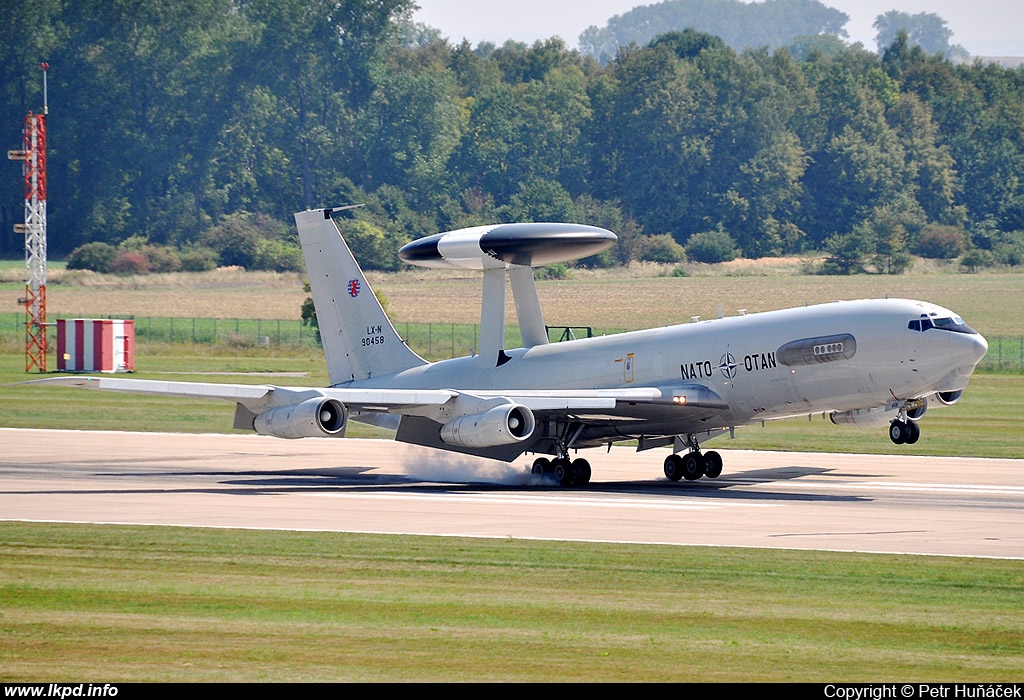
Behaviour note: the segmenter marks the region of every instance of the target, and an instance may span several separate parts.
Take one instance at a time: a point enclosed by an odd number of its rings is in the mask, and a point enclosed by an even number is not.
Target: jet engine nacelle
[[[962,390],[955,390],[957,391],[938,392],[934,395],[938,402],[943,405],[948,406],[952,405],[959,401],[962,395]]]
[[[441,440],[450,445],[476,448],[501,446],[525,441],[531,437],[535,427],[535,420],[532,412],[525,406],[517,404],[504,404],[491,409],[483,413],[464,416],[452,420],[442,426],[440,433]]]
[[[254,430],[259,434],[291,439],[310,437],[343,437],[347,422],[347,411],[344,404],[334,399],[321,397],[306,400],[298,404],[271,409],[257,416],[254,421]]]
[[[840,412],[834,412],[829,415],[830,420],[837,425],[849,425],[864,428],[874,428],[888,425],[894,416],[887,415],[887,410],[883,407],[872,407],[874,408],[856,409]]]

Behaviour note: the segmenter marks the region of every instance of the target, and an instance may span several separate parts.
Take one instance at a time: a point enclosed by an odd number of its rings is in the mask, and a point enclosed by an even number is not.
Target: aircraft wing
[[[64,386],[149,395],[220,399],[238,401],[263,399],[273,387],[265,385],[207,383],[150,380],[87,376],[62,376],[27,381],[23,384],[38,384]]]
[[[333,398],[360,410],[386,410],[401,413],[400,409],[443,404],[461,395],[487,400],[503,400],[521,404],[534,411],[595,410],[614,408],[618,402],[653,404],[687,405],[704,408],[727,408],[725,401],[709,388],[694,384],[662,388],[648,387],[581,390],[502,390],[460,391],[453,389],[421,389],[318,387],[283,387],[265,384],[244,384],[148,380],[98,376],[64,376],[33,380],[24,383],[55,385],[148,395],[216,399],[239,402],[252,410],[278,405],[293,398],[312,395]]]
[[[727,409],[728,405],[718,394],[704,386],[696,384],[684,384],[668,387],[640,387],[582,390],[578,389],[564,390],[487,391],[471,392],[478,396],[499,396],[524,405],[537,412],[561,410],[614,408],[621,403],[632,404],[654,404],[719,409]]]
[[[543,421],[567,421],[577,426],[578,445],[583,446],[644,435],[666,435],[656,428],[661,424],[689,418],[702,430],[704,421],[728,411],[728,404],[710,388],[697,384],[651,387],[551,390],[475,390],[333,387],[283,387],[274,385],[165,381],[99,376],[66,376],[32,380],[26,383],[64,386],[149,395],[222,400],[236,402],[234,427],[285,438],[316,437],[343,437],[349,415],[359,420],[397,430],[396,440],[509,460],[529,449],[546,447],[551,438],[533,429]],[[529,426],[527,431],[517,433],[516,427]]]
[[[323,388],[319,387],[285,387],[263,384],[243,384],[169,381],[87,376],[69,376],[33,380],[24,383],[69,386],[98,390],[159,396],[191,398],[218,399],[240,403],[251,411],[256,412],[317,396],[333,398],[355,408],[367,410],[442,404],[456,396],[457,392],[450,390]]]

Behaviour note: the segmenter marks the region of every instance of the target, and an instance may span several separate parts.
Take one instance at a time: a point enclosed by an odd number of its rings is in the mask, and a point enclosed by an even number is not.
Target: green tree
[[[706,110],[710,108],[711,95],[696,66],[681,60],[666,46],[656,46],[621,54],[614,67],[618,87],[608,117],[611,128],[607,136],[609,153],[603,157],[615,168],[606,174],[609,187],[605,197],[620,199],[625,209],[647,230],[664,230],[682,236],[699,227],[702,203],[706,198],[705,180],[712,155],[710,124]]]
[[[454,75],[449,71],[432,67],[416,71],[382,70],[374,94],[357,118],[357,151],[362,180],[369,190],[385,184],[397,187],[409,193],[429,193],[435,189],[437,183],[447,179],[446,170],[450,156],[458,144],[469,122],[469,112],[465,101],[459,98]]]
[[[971,273],[977,272],[979,268],[988,267],[992,266],[996,260],[990,251],[972,247],[967,250],[961,258],[961,266]]]
[[[641,6],[611,18],[605,27],[590,26],[578,37],[581,51],[594,55],[605,64],[614,59],[619,48],[633,44],[642,45],[667,32],[693,28],[700,32],[720,36],[726,44],[737,50],[766,46],[772,49],[790,44],[796,37],[823,34],[846,36],[843,26],[850,20],[846,14],[813,0],[767,0],[763,2],[746,3],[739,0],[666,0],[660,3]]]
[[[310,209],[333,188],[338,163],[342,157],[352,111],[367,103],[373,92],[371,73],[380,48],[396,28],[394,21],[412,6],[409,0],[250,0],[243,5],[246,16],[263,27],[256,52],[267,58],[260,66],[257,80],[276,96],[278,103],[278,140],[294,170],[290,175],[302,184],[299,202]]]
[[[813,162],[808,169],[805,181],[811,200],[807,209],[809,217],[803,230],[816,231],[822,236],[847,233],[869,216],[873,209],[892,200],[898,195],[914,192],[913,171],[908,168],[906,152],[897,133],[886,121],[884,105],[876,92],[863,85],[857,85],[853,75],[840,69],[840,81],[845,93],[843,105],[834,105],[830,128],[831,135],[820,151],[811,155]]]
[[[60,104],[74,106],[58,120],[59,128],[51,136],[68,163],[69,189],[60,201],[72,209],[85,235],[115,240],[138,231],[159,242],[174,241],[179,235],[192,235],[210,222],[203,214],[209,162],[225,117],[237,107],[233,63],[252,37],[246,21],[236,13],[230,0],[117,0],[113,2],[69,3],[60,17],[68,37],[54,63],[62,67],[52,93],[61,96]]]
[[[404,238],[364,219],[338,221],[343,235],[357,260],[363,268],[390,271],[400,270],[402,263],[397,255],[398,249],[408,241]]]
[[[690,237],[685,246],[686,257],[694,262],[711,263],[724,262],[735,259],[738,254],[735,242],[729,234],[721,230],[716,230],[695,233]]]
[[[883,14],[877,16],[873,25],[876,30],[876,42],[880,53],[893,43],[901,32],[906,35],[907,42],[911,45],[919,45],[928,54],[939,54],[948,58],[966,59],[969,55],[963,47],[950,45],[949,41],[954,33],[947,26],[947,22],[937,14],[924,12],[912,15],[898,10],[891,10]]]
[[[539,40],[529,47],[523,43],[509,40],[489,56],[494,60],[504,76],[504,81],[512,85],[544,80],[549,72],[559,68],[564,69],[579,63],[576,53],[567,51],[564,41],[557,36],[544,40]]]
[[[662,263],[675,263],[685,260],[687,255],[684,247],[677,243],[669,233],[644,237],[641,241],[636,252],[637,260]]]
[[[912,264],[912,257],[908,251],[908,246],[911,236],[916,236],[925,222],[924,213],[910,195],[897,198],[894,202],[876,207],[861,225],[869,244],[873,249],[870,259],[877,271],[886,274],[901,274]]]
[[[900,97],[899,103],[891,110],[894,124],[906,154],[908,173],[913,182],[916,198],[928,218],[933,221],[954,224],[962,223],[963,212],[956,205],[956,196],[958,185],[954,163],[949,147],[941,142],[938,128],[932,118],[931,109],[912,92]]]
[[[856,226],[853,230],[846,233],[830,236],[826,243],[828,254],[821,268],[822,274],[847,275],[862,272],[865,258],[870,255],[874,247],[871,230],[862,222]]]
[[[203,232],[198,238],[199,244],[216,252],[222,265],[243,267],[247,269],[274,269],[280,266],[277,260],[286,259],[289,253],[280,246],[268,246],[266,242],[286,243],[291,236],[290,230],[281,222],[262,214],[256,215],[246,212],[240,212],[227,216],[217,225]]]
[[[608,24],[612,29],[646,16],[649,38],[612,48],[604,65],[557,40],[452,46],[429,27],[415,26],[409,0],[84,0],[74,3],[9,1],[4,7],[15,30],[0,37],[0,94],[9,147],[17,146],[23,113],[41,104],[37,62],[50,62],[49,212],[54,258],[88,241],[146,240],[149,263],[174,244],[183,266],[214,264],[201,249],[207,233],[220,226],[257,229],[246,251],[218,244],[235,262],[276,267],[296,257],[292,213],[300,208],[346,201],[366,203],[360,217],[384,233],[389,244],[434,231],[516,218],[603,219],[620,235],[620,245],[592,265],[637,258],[647,241],[643,231],[667,232],[680,244],[697,232],[726,230],[747,255],[766,255],[856,242],[844,237],[857,231],[865,246],[861,264],[895,272],[904,246],[915,247],[926,223],[972,231],[972,244],[1006,265],[1016,259],[1024,217],[1024,73],[990,64],[956,64],[898,32],[881,56],[841,41],[835,12],[805,0],[663,3]],[[2,180],[7,203],[0,205],[0,247],[12,254],[24,244],[10,230],[21,218],[21,183],[14,177]],[[659,22],[684,4],[689,12],[720,11],[718,35]],[[771,51],[775,38],[741,45],[729,38],[734,18],[744,18],[743,43],[759,33],[817,35]],[[787,14],[802,9],[811,13],[796,23]],[[259,221],[274,221],[273,232],[261,231]]]
[[[519,169],[525,158],[524,148],[517,138],[523,127],[524,117],[516,90],[511,86],[502,83],[489,89],[474,101],[467,129],[458,147],[452,155],[450,169],[455,175],[459,189],[465,191],[472,187],[478,188],[494,197],[499,203],[506,203],[517,188],[519,179]]]
[[[529,82],[522,87],[523,122],[520,137],[525,153],[524,163],[529,165],[521,172],[520,177],[551,179],[558,182],[576,196],[584,190],[587,165],[583,136],[585,128],[592,115],[585,77],[579,68],[570,66],[566,68],[554,68],[545,73],[543,79]]]
[[[111,264],[118,255],[118,249],[114,246],[104,242],[97,241],[81,245],[74,249],[68,258],[66,268],[72,270],[81,269],[104,273],[109,272]]]
[[[504,209],[504,218],[511,222],[528,221],[573,222],[576,218],[576,212],[571,196],[559,183],[550,180],[534,179],[523,183],[517,193],[511,197],[509,205]]]
[[[918,236],[915,245],[915,252],[924,257],[939,259],[950,259],[958,257],[963,253],[967,246],[967,240],[966,233],[958,227],[932,224],[924,227]]]

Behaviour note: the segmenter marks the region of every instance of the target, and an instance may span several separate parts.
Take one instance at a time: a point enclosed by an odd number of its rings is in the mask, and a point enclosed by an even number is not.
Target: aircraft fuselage
[[[897,299],[840,302],[716,319],[666,327],[509,350],[507,363],[493,367],[483,365],[476,356],[440,361],[387,376],[355,382],[352,386],[380,386],[411,388],[458,387],[462,390],[599,389],[637,386],[672,387],[700,385],[712,390],[729,405],[726,411],[716,411],[712,420],[690,409],[685,414],[673,405],[652,405],[646,414],[629,407],[636,422],[624,431],[621,425],[610,433],[592,425],[584,436],[588,441],[653,433],[692,433],[817,412],[842,412],[860,409],[882,409],[893,402],[962,390],[987,348],[984,338],[964,325],[953,312],[930,303]],[[914,331],[911,322],[922,318],[959,320],[953,330],[936,327]]]

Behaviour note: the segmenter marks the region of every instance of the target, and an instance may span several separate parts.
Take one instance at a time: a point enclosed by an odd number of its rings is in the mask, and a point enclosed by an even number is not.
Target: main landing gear
[[[713,479],[718,477],[722,473],[723,461],[719,453],[712,451],[703,453],[698,450],[694,450],[684,455],[675,453],[668,456],[664,462],[664,473],[668,479],[675,482],[684,479],[692,481],[699,479],[703,476]]]
[[[693,481],[705,477],[713,479],[721,475],[723,467],[723,461],[719,453],[712,451],[702,453],[695,435],[686,435],[684,441],[683,436],[677,436],[675,443],[675,449],[680,450],[686,447],[690,448],[688,453],[675,452],[667,457],[664,462],[664,474],[671,481],[676,482],[682,479]]]
[[[592,475],[591,465],[586,459],[580,458],[570,460],[569,451],[584,427],[581,423],[563,424],[556,441],[557,457],[553,460],[543,457],[537,458],[533,463],[531,471],[533,475],[551,478],[561,486],[582,486],[589,483]]]
[[[592,474],[591,466],[587,460],[582,458],[571,460],[566,456],[561,456],[553,460],[542,457],[535,460],[532,466],[532,474],[539,476],[551,477],[562,486],[579,486],[586,485],[590,481]]]
[[[894,444],[913,444],[917,442],[920,436],[920,429],[915,421],[905,418],[899,418],[890,422],[889,431],[889,437]]]

